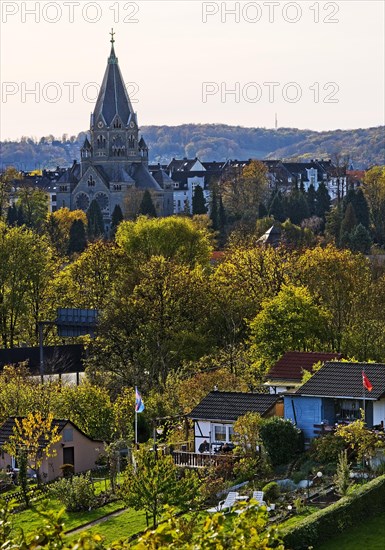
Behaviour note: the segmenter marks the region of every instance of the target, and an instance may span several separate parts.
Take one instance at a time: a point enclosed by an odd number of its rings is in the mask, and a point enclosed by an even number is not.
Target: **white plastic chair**
[[[238,492],[229,492],[227,495],[225,500],[219,502],[217,506],[209,509],[205,511],[211,513],[215,513],[220,511],[229,512],[236,501],[238,496]]]

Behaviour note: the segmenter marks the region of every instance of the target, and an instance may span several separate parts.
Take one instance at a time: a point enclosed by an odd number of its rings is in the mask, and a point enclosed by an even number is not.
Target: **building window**
[[[217,442],[226,442],[226,426],[222,425],[214,425],[214,441]]]
[[[94,187],[96,183],[92,176],[91,174],[87,182],[88,183],[88,187]]]
[[[52,195],[52,202],[56,202],[57,198],[56,194],[54,195]]]
[[[63,430],[63,438],[62,436],[63,442],[72,442],[73,440],[73,429],[71,428],[67,428]]]
[[[213,424],[212,427],[212,443],[232,443],[234,439],[233,425],[227,424]]]
[[[66,185],[62,185],[61,187],[60,185],[60,192],[67,192],[67,187]]]

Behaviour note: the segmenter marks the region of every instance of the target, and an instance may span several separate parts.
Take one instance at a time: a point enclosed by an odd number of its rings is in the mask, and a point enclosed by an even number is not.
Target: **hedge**
[[[292,550],[306,550],[310,547],[316,548],[331,538],[353,526],[365,520],[365,518],[378,515],[385,510],[385,474],[367,483],[350,496],[344,497],[337,502],[311,515],[289,529],[283,529],[281,533],[285,548]]]

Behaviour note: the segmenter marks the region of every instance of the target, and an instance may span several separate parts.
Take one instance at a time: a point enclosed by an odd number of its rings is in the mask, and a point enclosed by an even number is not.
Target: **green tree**
[[[288,350],[312,351],[322,346],[326,340],[326,332],[328,317],[326,311],[319,307],[315,302],[307,288],[285,285],[276,296],[263,302],[261,311],[250,324],[252,346],[251,351],[256,361],[261,360],[269,366]]]
[[[212,222],[212,227],[214,231],[218,231],[219,229],[219,210],[218,197],[217,188],[218,187],[214,186],[211,195],[210,218]]]
[[[300,225],[304,219],[309,217],[309,208],[304,193],[300,190],[295,188],[284,198],[284,206],[286,215],[290,220],[293,224]]]
[[[301,432],[291,421],[275,416],[264,420],[260,429],[260,433],[262,441],[271,461],[274,466],[280,464],[287,464],[293,460],[298,452],[302,451],[301,444],[302,443]]]
[[[63,386],[61,391],[56,398],[55,408],[57,416],[71,420],[74,423],[92,439],[104,441],[110,441],[112,436],[113,422],[113,410],[109,394],[107,390],[93,385],[89,383],[84,383],[79,386]]]
[[[22,210],[24,218],[24,222],[29,228],[41,229],[45,222],[48,211],[48,195],[40,189],[29,187],[22,187],[17,193],[17,204]]]
[[[317,194],[315,189],[314,184],[310,184],[306,194],[307,202],[308,203],[309,215],[312,216],[316,214],[317,210]]]
[[[112,215],[111,222],[111,230],[112,236],[114,236],[119,225],[123,220],[124,219],[123,214],[121,208],[119,204],[116,204],[114,208]]]
[[[157,454],[156,452],[141,449],[134,453],[134,464],[128,467],[125,473],[124,480],[120,492],[121,497],[127,505],[137,510],[144,510],[149,513],[153,521],[154,529],[159,519],[164,512],[167,505],[178,506],[179,510],[186,511],[199,502],[199,483],[197,475],[187,469],[182,473],[174,463],[171,456]]]
[[[330,209],[331,204],[331,200],[325,183],[321,182],[318,187],[316,194],[316,209],[315,214],[319,217],[324,219],[327,213]]]
[[[350,246],[351,250],[363,253],[364,254],[369,254],[372,243],[372,239],[370,234],[367,228],[363,225],[360,222],[353,230],[350,234],[349,239]]]
[[[15,203],[12,204],[12,205],[8,207],[7,216],[6,221],[7,225],[12,226],[17,225],[18,217],[18,212],[17,207]]]
[[[142,263],[157,255],[193,266],[197,264],[207,265],[211,255],[212,250],[211,237],[207,229],[197,225],[193,220],[181,217],[155,218],[151,219],[141,216],[135,222],[125,221],[120,224],[116,236],[116,242],[134,262]]]
[[[143,194],[142,200],[140,205],[138,214],[141,215],[148,216],[152,218],[156,218],[157,216],[156,210],[150,192],[146,189]]]
[[[340,245],[348,247],[350,242],[350,235],[357,225],[357,221],[355,213],[354,208],[351,202],[349,202],[346,209],[344,217],[341,224],[340,235]]]
[[[103,237],[105,232],[103,217],[100,207],[98,202],[94,199],[91,203],[89,208],[87,212],[88,228],[88,235],[91,240],[94,240]]]
[[[347,495],[348,491],[352,484],[350,477],[350,471],[347,453],[346,449],[339,453],[337,465],[336,473],[333,480],[336,487],[336,493],[342,497]]]
[[[206,214],[207,210],[206,203],[202,187],[198,184],[195,188],[192,200],[192,215]]]
[[[158,256],[154,256],[141,266],[137,273],[138,282],[120,286],[110,298],[100,319],[98,346],[94,360],[105,369],[118,373],[127,385],[137,384],[145,388],[164,384],[169,373],[176,371],[180,367],[183,360],[193,360],[208,352],[212,344],[212,329],[208,323],[207,281],[200,266],[192,268]]]
[[[10,201],[10,195],[13,184],[17,184],[22,178],[21,174],[17,170],[14,166],[10,166],[0,173],[0,221],[5,217]]]
[[[54,261],[52,251],[46,239],[23,227],[8,227],[0,222],[0,256],[2,260],[0,264],[0,329],[3,347],[13,347],[18,342],[36,337],[37,331],[37,324],[40,319],[40,313],[45,306],[44,298],[47,294],[48,284],[53,275],[54,267]]]
[[[52,282],[52,291],[57,297],[55,301],[58,307],[76,307],[103,310],[109,301],[115,286],[120,284],[120,277],[129,279],[129,268],[122,258],[123,254],[114,244],[99,240],[89,244],[85,251],[78,256],[76,260],[65,266]]]
[[[284,222],[286,218],[285,209],[282,193],[279,191],[274,191],[271,196],[268,211],[270,216],[273,216],[276,220],[280,222]]]
[[[86,232],[83,222],[80,218],[79,220],[74,220],[74,221],[70,229],[68,249],[68,254],[70,255],[74,253],[80,253],[84,251],[87,245]]]

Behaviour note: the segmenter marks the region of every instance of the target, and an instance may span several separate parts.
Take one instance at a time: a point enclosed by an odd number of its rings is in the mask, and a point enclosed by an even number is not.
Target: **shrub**
[[[283,464],[292,461],[297,453],[302,450],[302,434],[300,430],[294,426],[292,422],[279,417],[273,417],[264,421],[260,429],[260,434],[264,445],[273,465]]]
[[[270,482],[263,487],[264,497],[267,502],[271,502],[276,501],[279,497],[281,492],[279,486],[276,482]]]
[[[73,464],[62,464],[64,465],[60,466],[60,469],[64,478],[69,478],[73,476],[74,472],[74,468]]]
[[[59,480],[53,484],[50,490],[51,495],[56,498],[65,505],[67,511],[81,511],[88,510],[96,505],[96,498],[93,486],[89,474],[73,477],[70,479],[64,478]]]
[[[350,496],[344,497],[337,502],[324,509],[317,512],[293,526],[283,530],[282,535],[285,547],[295,550],[304,550],[313,547],[317,548],[330,538],[352,526],[362,522],[365,518],[378,515],[385,510],[385,476],[381,476],[361,487]]]
[[[342,437],[338,436],[334,434],[328,434],[317,438],[312,441],[310,449],[310,454],[313,459],[319,462],[324,463],[329,463],[333,462],[336,463],[338,459],[339,453],[345,449],[346,445]]]
[[[301,470],[302,471],[297,471],[293,473],[291,477],[294,483],[297,484],[301,481],[304,480],[305,480],[309,477],[308,476],[307,472],[305,472]]]

